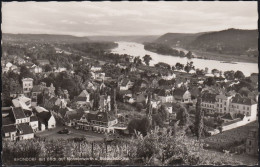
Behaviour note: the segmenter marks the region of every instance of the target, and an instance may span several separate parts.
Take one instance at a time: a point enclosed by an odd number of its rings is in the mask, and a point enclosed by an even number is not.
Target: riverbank
[[[191,52],[195,54],[196,56],[197,54],[197,58],[201,58],[202,56],[202,59],[215,60],[227,62],[239,62],[254,63],[258,62],[258,57],[249,57],[246,55],[239,55],[241,56],[235,55],[231,55],[215,53],[202,51],[195,50],[191,50]]]

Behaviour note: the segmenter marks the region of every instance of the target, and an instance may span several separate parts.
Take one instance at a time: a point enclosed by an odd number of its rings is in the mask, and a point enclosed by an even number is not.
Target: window
[[[226,102],[223,104],[226,105]]]
[[[249,107],[247,107],[247,110],[249,110]]]
[[[243,110],[245,110],[245,106],[243,106]]]
[[[224,107],[224,111],[226,111],[226,107]]]
[[[249,142],[249,146],[251,146],[252,142],[251,144],[251,139]]]

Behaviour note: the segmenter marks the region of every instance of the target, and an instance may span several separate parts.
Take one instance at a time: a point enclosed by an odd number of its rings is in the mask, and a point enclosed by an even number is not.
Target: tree
[[[93,105],[93,110],[98,110],[100,106],[100,94],[98,89],[94,94]]]
[[[227,80],[233,80],[235,78],[234,75],[234,71],[232,70],[230,71],[226,71],[225,70],[224,75]]]
[[[145,55],[143,58],[143,60],[148,67],[149,65],[149,64],[152,59],[150,55]]]
[[[182,51],[180,51],[179,54],[180,57],[184,57],[185,55],[186,54]]]
[[[179,111],[178,113],[177,111],[177,120],[180,120],[179,125],[180,126],[187,126],[189,121],[189,115],[186,108],[185,107],[181,107]]]
[[[212,69],[211,73],[212,71],[212,74],[219,73],[219,70],[215,69]]]
[[[216,84],[216,82],[214,78],[212,77],[208,77],[210,78],[207,78],[204,82],[205,85],[212,86]]]
[[[116,90],[117,89],[113,88],[111,90],[111,109],[113,112],[116,108]]]
[[[177,70],[183,70],[184,66],[184,65],[180,63],[176,63],[175,67],[176,67]]]
[[[201,93],[199,93],[199,95],[197,99],[196,108],[195,123],[195,135],[197,136],[197,140],[199,140],[202,134],[204,126],[203,121],[204,117],[204,113],[202,109],[201,108]]]
[[[25,66],[21,66],[20,73],[20,79],[25,78],[33,78],[34,76],[32,72]]]
[[[145,117],[141,119],[134,119],[130,121],[127,128],[128,128],[130,134],[131,132],[133,135],[134,131],[138,131],[142,133],[141,134],[144,136],[146,136],[147,133],[150,129],[151,125],[150,120],[146,117]]]
[[[245,96],[247,97],[250,92],[250,90],[246,87],[242,87],[238,92],[240,95]]]
[[[193,58],[195,56],[193,56],[191,51],[189,51],[185,56],[189,59]]]
[[[137,103],[136,105],[137,111],[141,112],[144,107],[142,103]]]
[[[175,70],[175,66],[172,66],[172,71],[174,71]]]
[[[52,68],[50,64],[46,64],[44,67],[44,71],[47,72],[52,71]]]
[[[239,79],[244,79],[245,77],[246,76],[242,73],[244,72],[242,72],[238,70],[238,71],[235,72],[234,75],[235,78],[241,80]]]

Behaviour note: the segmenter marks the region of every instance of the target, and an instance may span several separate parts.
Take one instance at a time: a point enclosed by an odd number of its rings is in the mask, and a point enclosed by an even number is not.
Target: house
[[[80,105],[82,105],[88,103],[90,100],[90,94],[85,90],[83,90],[76,99],[77,103]]]
[[[20,96],[21,96],[25,95],[23,94],[23,90],[21,86],[20,85],[16,85],[12,87],[10,87],[10,97],[12,98],[16,98]]]
[[[127,67],[128,66],[122,65],[119,63],[117,63],[116,66],[117,67],[121,69],[126,69]]]
[[[33,130],[31,126],[28,125],[30,124],[24,123],[20,124],[18,124],[17,127],[18,132],[18,136],[17,140],[25,140],[34,138],[34,135]]]
[[[31,99],[24,96],[20,96],[17,98],[12,100],[12,103],[14,107],[21,107],[23,109],[27,110],[31,110],[31,105],[32,107],[31,103]]]
[[[68,126],[76,126],[77,123],[83,115],[85,113],[81,110],[73,110],[69,109],[71,110],[67,110],[64,116],[65,124]]]
[[[127,90],[133,86],[133,82],[132,82],[128,79],[126,78],[122,80],[119,87],[120,91],[123,90]]]
[[[12,108],[12,110],[11,114],[15,121],[15,124],[26,123],[28,123],[30,121],[29,117],[26,116],[23,109],[20,107],[15,107],[17,108]]]
[[[229,112],[231,112],[237,114],[242,114],[246,115],[246,117],[250,118],[250,121],[253,121],[257,119],[257,102],[247,97],[242,97],[240,94],[236,94],[235,97],[233,97],[231,98]]]
[[[112,114],[111,114],[108,112],[99,112],[97,113],[88,113],[83,115],[80,119],[77,124],[79,127],[80,128],[86,130],[91,130],[101,132],[105,132],[110,133],[110,132],[114,133],[114,131],[115,131],[113,126],[117,124],[118,122],[117,118]]]
[[[44,66],[48,64],[50,64],[49,60],[43,59],[39,59],[41,60],[37,60],[37,61],[40,66]]]
[[[173,97],[170,91],[168,91],[164,89],[156,89],[154,92],[158,97],[160,99],[161,103],[172,102],[173,102]]]
[[[22,58],[20,57],[17,57],[17,58],[13,60],[14,64],[22,65],[23,64],[27,62]]]
[[[229,112],[229,107],[231,100],[232,96],[231,95],[220,93],[222,94],[217,95],[216,98],[216,106],[215,104],[216,110],[214,110],[218,113],[224,114]]]
[[[56,73],[61,73],[59,72],[67,71],[67,68],[63,67],[54,67],[53,71]]]
[[[211,114],[215,112],[215,108],[216,98],[217,94],[215,94],[206,92],[202,94],[201,101],[201,106],[202,110],[203,110],[208,113],[212,113]]]
[[[28,94],[26,93],[30,93],[31,89],[32,91],[33,85],[33,79],[31,78],[25,78],[23,79],[22,80],[23,89],[24,93]]]
[[[32,128],[34,133],[35,132],[39,130],[38,127],[39,126],[38,123],[39,125],[38,118],[37,117],[33,115],[33,116],[30,117],[30,121],[29,124]]]
[[[90,70],[93,72],[101,71],[103,69],[99,66],[92,66]]]
[[[172,92],[175,101],[183,103],[189,103],[193,102],[191,100],[191,93],[189,92],[190,91],[182,88],[176,88],[175,90],[174,88],[173,94]]]
[[[6,140],[8,140],[15,141],[17,136],[16,137],[17,130],[15,125],[10,125],[4,126],[4,124],[2,128],[3,138],[1,139]]]
[[[37,106],[36,108],[35,106],[36,111],[36,115],[38,119],[39,123],[39,130],[43,131],[44,130],[46,129],[44,128],[51,129],[56,127],[56,121],[54,117],[51,112],[46,110],[46,109]]]
[[[167,73],[162,75],[162,79],[167,80],[171,80],[177,77],[176,76],[174,73],[168,73],[170,72]]]
[[[43,91],[41,86],[40,85],[36,85],[35,87],[34,85],[31,92],[32,106],[36,106],[37,104],[37,102],[38,94],[39,96],[42,92]]]
[[[246,140],[246,146],[245,144],[246,149],[246,153],[250,155],[256,155],[257,157],[258,153],[258,147],[259,149],[258,144],[258,129],[257,127],[252,129],[251,129],[248,134],[248,136]]]
[[[161,100],[160,99],[157,95],[153,94],[151,100],[151,104],[152,108],[158,108],[161,104]]]
[[[34,66],[30,68],[30,70],[31,72],[36,74],[40,73],[44,72],[43,71],[42,67],[38,66]]]

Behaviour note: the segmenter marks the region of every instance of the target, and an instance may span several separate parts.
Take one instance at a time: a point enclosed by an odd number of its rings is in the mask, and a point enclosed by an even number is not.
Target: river
[[[239,70],[243,72],[245,76],[249,76],[252,73],[258,73],[258,64],[256,63],[236,62],[235,63],[237,64],[225,63],[220,63],[222,62],[216,60],[200,59],[196,58],[188,59],[185,57],[178,57],[167,55],[163,55],[148,51],[144,49],[144,45],[139,43],[131,42],[123,42],[119,41],[121,42],[115,42],[118,43],[118,47],[111,50],[112,53],[125,54],[127,54],[133,56],[138,56],[142,57],[147,54],[151,56],[152,58],[152,62],[151,60],[150,65],[153,65],[159,62],[163,62],[166,63],[170,65],[174,65],[178,62],[184,64],[188,62],[193,61],[195,68],[204,69],[207,67],[210,71],[213,69],[217,69],[223,72],[231,70],[235,71]],[[187,52],[186,50],[182,49],[183,51]]]

